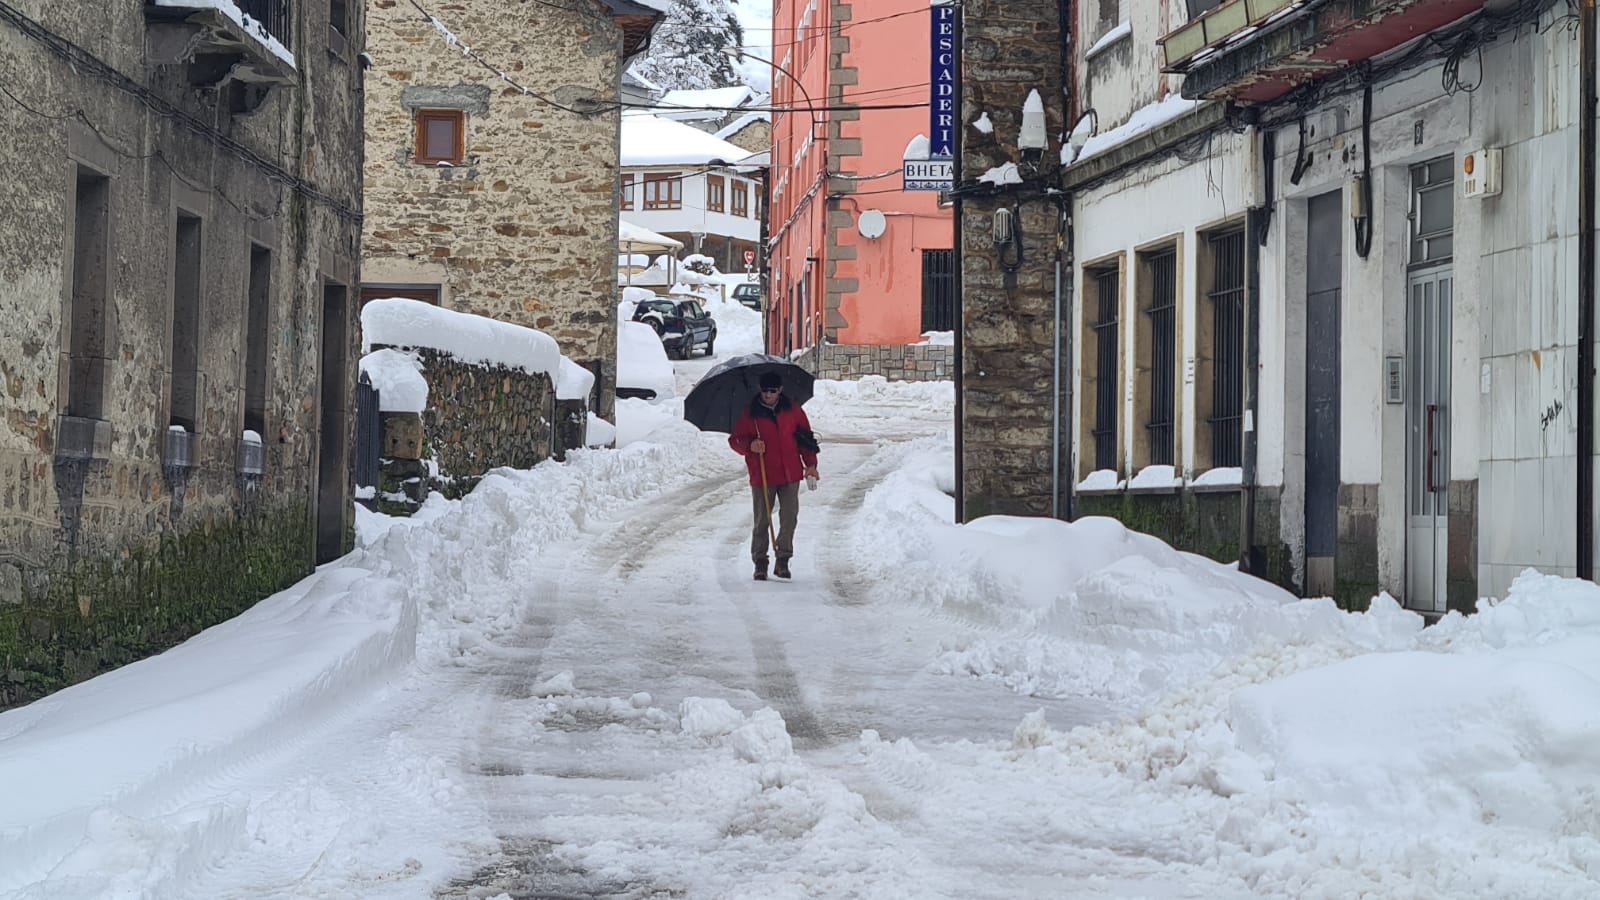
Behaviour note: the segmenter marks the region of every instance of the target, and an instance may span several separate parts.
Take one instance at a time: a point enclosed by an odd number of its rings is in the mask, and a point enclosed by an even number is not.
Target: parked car
[[[631,320],[649,325],[655,330],[665,348],[682,359],[689,359],[697,348],[704,348],[708,356],[713,355],[717,329],[714,319],[693,299],[676,300],[658,295],[650,299],[639,300]]]
[[[754,283],[742,283],[735,286],[732,293],[732,298],[743,305],[753,310],[760,311],[762,306],[763,293],[761,285]]]

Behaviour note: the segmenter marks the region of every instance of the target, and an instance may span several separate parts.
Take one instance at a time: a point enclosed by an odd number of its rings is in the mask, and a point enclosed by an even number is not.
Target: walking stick
[[[772,521],[772,504],[769,492],[765,461],[764,450],[759,453],[762,483],[764,508],[766,512],[766,519],[773,552],[776,553],[778,549],[778,540]],[[759,435],[759,426],[757,430]]]

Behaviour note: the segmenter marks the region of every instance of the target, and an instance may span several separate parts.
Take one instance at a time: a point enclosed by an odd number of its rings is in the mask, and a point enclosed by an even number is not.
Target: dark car
[[[642,322],[654,328],[669,353],[675,353],[682,359],[689,359],[696,349],[703,348],[708,356],[713,355],[717,330],[715,321],[704,310],[697,301],[690,299],[675,300],[659,296],[639,301],[633,315],[633,321]]]
[[[732,299],[753,310],[760,311],[762,304],[762,289],[760,285],[755,283],[742,283],[735,286],[732,293]]]

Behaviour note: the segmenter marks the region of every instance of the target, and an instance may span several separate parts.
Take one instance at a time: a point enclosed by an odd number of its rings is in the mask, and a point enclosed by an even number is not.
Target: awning
[[[684,248],[684,243],[671,238],[620,219],[618,244],[620,252],[625,254],[637,252],[648,253],[673,253]]]

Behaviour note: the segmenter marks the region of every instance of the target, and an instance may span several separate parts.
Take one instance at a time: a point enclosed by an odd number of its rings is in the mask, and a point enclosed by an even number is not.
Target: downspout
[[[1260,155],[1263,174],[1263,194],[1260,205],[1248,210],[1246,230],[1246,344],[1243,407],[1241,477],[1241,526],[1240,569],[1247,573],[1264,577],[1265,562],[1257,548],[1257,521],[1259,433],[1259,378],[1261,347],[1260,316],[1260,250],[1268,241],[1274,200],[1276,131],[1269,128],[1260,133]]]
[[[1061,474],[1064,443],[1066,464],[1072,466],[1071,428],[1063,419],[1063,406],[1067,417],[1071,416],[1073,384],[1073,346],[1071,333],[1064,334],[1064,322],[1072,320],[1073,286],[1071,281],[1063,282],[1063,272],[1071,273],[1073,257],[1073,235],[1071,225],[1072,194],[1064,194],[1058,198],[1059,212],[1055,272],[1054,354],[1054,405],[1052,447],[1052,514],[1055,519],[1072,519],[1072,494],[1070,488],[1063,490]],[[1063,100],[1063,142],[1076,121],[1075,86],[1073,69],[1075,32],[1071,20],[1072,0],[1058,0],[1058,20],[1060,52],[1059,74]]]
[[[1595,377],[1594,345],[1595,305],[1596,118],[1597,108],[1596,77],[1596,27],[1595,0],[1580,0],[1580,76],[1581,80],[1578,238],[1579,250],[1577,361],[1578,365],[1577,403],[1577,576],[1594,581],[1594,399]]]
[[[1064,253],[1066,213],[1063,209],[1058,213],[1059,218],[1054,270],[1053,315],[1052,427],[1051,456],[1051,518],[1061,519],[1061,468],[1060,464],[1062,435],[1062,401],[1061,390],[1063,363],[1062,322],[1063,293],[1062,286],[1062,270]]]
[[[953,219],[955,256],[957,263],[957,276],[953,282],[954,330],[954,454],[955,462],[954,485],[954,514],[957,525],[965,522],[964,459],[964,314],[962,264],[964,257],[963,213],[964,202],[958,193],[954,198]],[[958,7],[954,25],[956,52],[954,69],[955,94],[954,101],[958,121],[965,121],[963,89],[964,65],[964,19],[965,5]],[[953,144],[952,189],[961,183],[963,170],[964,127],[957,127]]]

